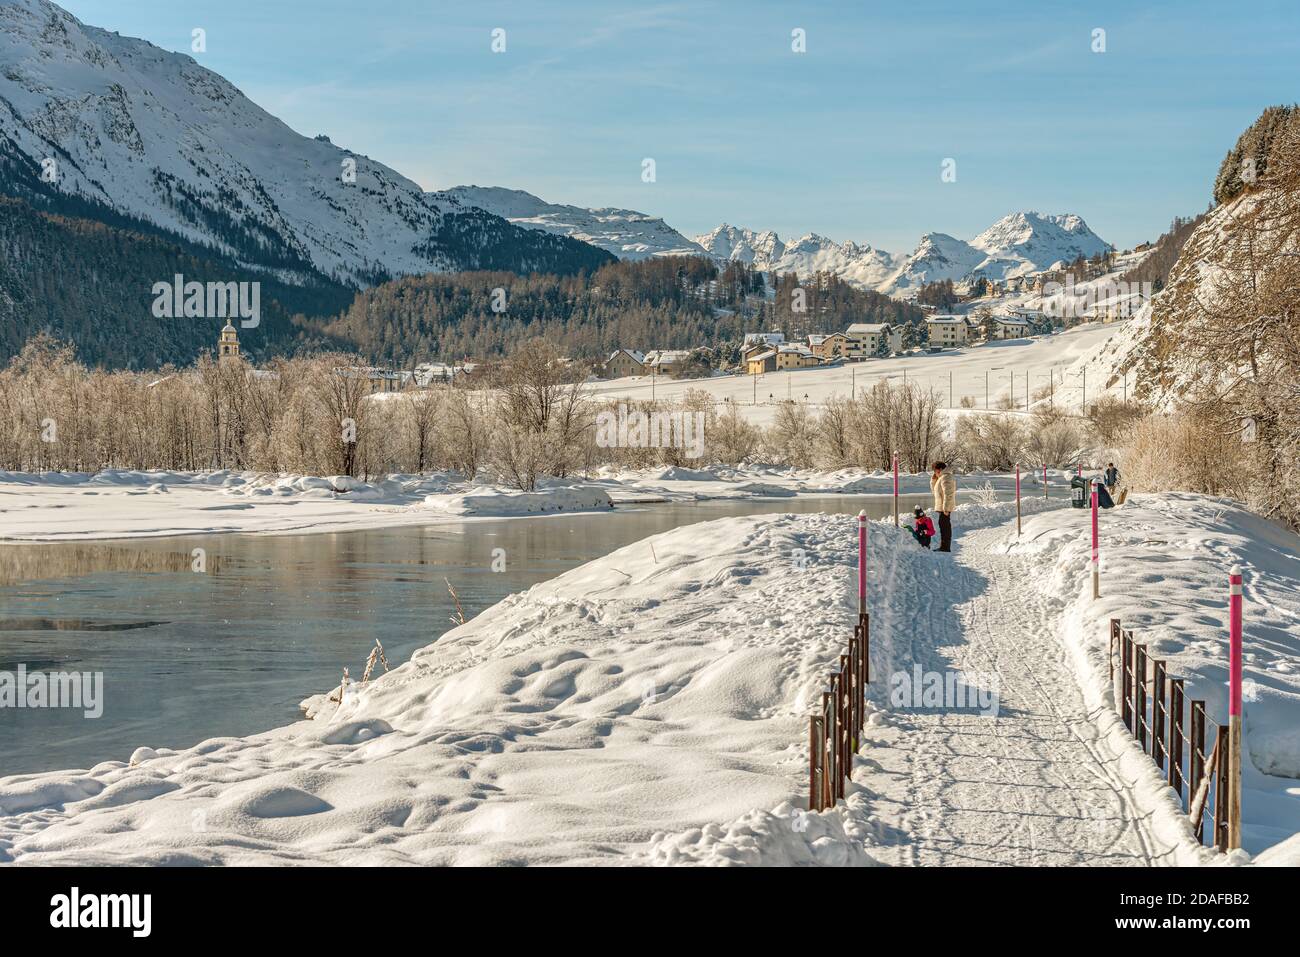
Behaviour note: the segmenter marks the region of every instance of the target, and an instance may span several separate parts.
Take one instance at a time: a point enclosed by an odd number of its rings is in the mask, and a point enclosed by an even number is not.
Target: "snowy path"
[[[888,728],[862,751],[868,765],[854,779],[872,792],[875,812],[893,835],[890,846],[872,850],[883,863],[907,865],[1007,864],[1012,865],[1145,865],[1173,863],[1174,849],[1154,835],[1149,817],[1118,770],[1118,761],[1090,715],[1054,626],[1062,608],[1032,585],[1035,559],[1005,554],[1006,525],[959,535],[952,557],[918,551],[894,566],[882,585],[887,599],[873,621],[873,633],[880,633],[887,670],[872,649],[879,679],[872,682],[875,705],[889,712]],[[898,669],[910,671],[914,662],[930,672],[996,673],[1000,702],[997,717],[951,708],[901,710],[886,703],[888,675]]]

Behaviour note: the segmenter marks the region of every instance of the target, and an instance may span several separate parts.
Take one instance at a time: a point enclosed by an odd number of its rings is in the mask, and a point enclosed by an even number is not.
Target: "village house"
[[[474,363],[464,362],[459,364],[453,363],[424,363],[417,365],[411,373],[402,373],[405,385],[423,389],[436,385],[450,384],[456,380],[471,373],[475,367]]]
[[[340,375],[350,379],[365,379],[368,394],[384,394],[401,392],[406,384],[407,374],[377,367],[358,367],[354,366],[341,368],[337,370]]]
[[[991,339],[1003,340],[1027,337],[1031,334],[1032,328],[1031,323],[1025,319],[1012,316],[1000,316],[994,318],[992,326]]]
[[[745,360],[745,370],[747,375],[756,375],[776,371],[777,365],[777,353],[775,349],[768,349],[748,356]]]
[[[961,346],[967,344],[970,338],[970,325],[966,317],[955,315],[940,315],[928,317],[926,321],[930,348],[947,348]]]
[[[856,323],[848,326],[845,332],[847,340],[846,353],[850,358],[859,359],[900,351],[902,347],[902,331],[893,327],[887,323]]]
[[[776,366],[777,370],[807,368],[819,365],[821,361],[807,346],[800,344],[787,344],[779,347],[776,351]]]
[[[685,365],[690,355],[689,351],[683,350],[656,350],[646,353],[644,359],[644,367],[649,369],[652,375],[667,376],[673,376],[679,373]]]
[[[785,342],[784,334],[779,332],[771,332],[769,333],[749,333],[745,335],[742,344],[741,353],[742,361],[747,362],[752,357],[769,350],[774,351]]]
[[[844,332],[835,332],[828,334],[812,334],[808,336],[808,345],[811,351],[823,361],[830,361],[848,356],[850,340]]]
[[[638,351],[627,349],[619,349],[612,353],[608,358],[605,365],[606,378],[616,378],[641,375],[645,373],[645,367],[646,357]]]
[[[1044,321],[1047,315],[1041,310],[1028,307],[1018,306],[1008,308],[1008,313],[1010,317],[1022,320],[1032,325]]]
[[[1128,319],[1140,309],[1148,297],[1139,291],[1135,291],[1111,296],[1088,307],[1083,311],[1083,319],[1111,323]]]

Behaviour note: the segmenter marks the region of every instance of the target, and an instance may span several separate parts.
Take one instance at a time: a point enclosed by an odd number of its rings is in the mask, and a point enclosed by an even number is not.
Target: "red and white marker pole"
[[[1098,484],[1094,479],[1091,489],[1091,526],[1092,540],[1091,559],[1093,600],[1100,598],[1099,569],[1099,534],[1098,513],[1099,505]]]
[[[899,513],[898,509],[899,489],[899,459],[898,452],[894,451],[892,460],[893,476],[893,496],[894,518],[896,527],[899,527]]]
[[[1016,468],[1016,479],[1015,483],[1016,499],[1017,535],[1020,536],[1021,532],[1021,472],[1020,467],[1017,463]]]
[[[1243,579],[1241,569],[1235,566],[1230,571],[1229,623],[1230,627],[1229,722],[1229,741],[1228,850],[1241,848],[1241,766],[1243,676],[1242,655],[1243,633]]]
[[[865,510],[861,510],[858,516],[858,546],[859,550],[858,565],[858,593],[859,615],[866,615],[867,552],[867,519]]]

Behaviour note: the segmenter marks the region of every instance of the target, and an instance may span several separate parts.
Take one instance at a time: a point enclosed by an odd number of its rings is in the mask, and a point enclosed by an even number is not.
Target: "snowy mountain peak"
[[[1044,215],[1031,210],[1006,215],[968,242],[937,232],[925,233],[913,252],[890,278],[879,287],[880,291],[901,296],[926,283],[947,280],[959,282],[980,278],[999,280],[1041,271],[1072,261],[1081,255],[1090,257],[1109,248],[1077,214]]]
[[[1003,217],[971,241],[970,245],[994,255],[1003,256],[1013,251],[1048,250],[1060,253],[1060,257],[1074,258],[1078,255],[1090,256],[1107,249],[1108,245],[1093,233],[1081,217],[1075,214],[1045,215],[1032,211],[1013,213]]]
[[[786,244],[771,230],[759,232],[723,224],[710,232],[695,238],[695,243],[717,260],[741,262],[767,272],[780,273],[795,272],[802,276],[821,271],[834,273],[847,282],[865,288],[873,288],[887,277],[897,264],[896,258],[886,252],[852,242],[838,243],[817,233],[808,233],[792,243]]]

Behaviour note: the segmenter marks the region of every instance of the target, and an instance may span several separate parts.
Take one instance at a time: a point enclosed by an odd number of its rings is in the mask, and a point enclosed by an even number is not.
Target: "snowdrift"
[[[315,718],[249,738],[220,738],[178,752],[125,741],[120,755],[89,770],[0,778],[0,860],[16,863],[190,863],[513,864],[517,863],[868,864],[874,825],[863,793],[823,814],[805,814],[807,716],[851,631],[852,517],[807,515],[723,519],[656,535],[503,601],[363,688],[353,685],[341,704],[321,695],[304,703]],[[903,542],[891,524],[871,530],[882,549]]]
[[[1027,520],[1022,541],[1008,548],[1043,556],[1042,579],[1038,586],[1064,603],[1064,637],[1073,650],[1081,678],[1101,701],[1108,687],[1109,619],[1120,618],[1150,650],[1151,656],[1167,660],[1171,676],[1184,676],[1187,699],[1205,699],[1210,718],[1226,724],[1228,649],[1228,568],[1241,565],[1245,584],[1244,685],[1243,844],[1255,853],[1300,832],[1300,787],[1294,779],[1300,776],[1300,537],[1225,500],[1175,493],[1133,496],[1125,506],[1102,513],[1102,599],[1093,602],[1087,571],[1089,558],[1088,510],[1067,509]]]

